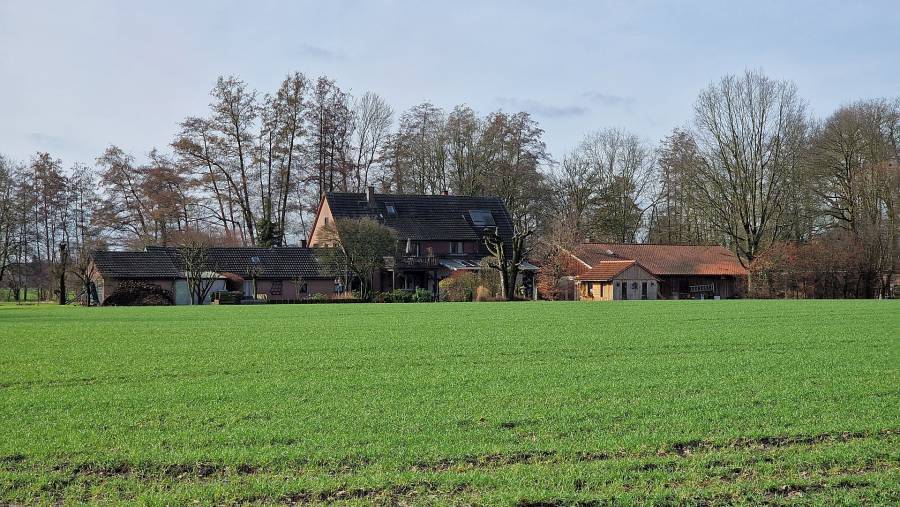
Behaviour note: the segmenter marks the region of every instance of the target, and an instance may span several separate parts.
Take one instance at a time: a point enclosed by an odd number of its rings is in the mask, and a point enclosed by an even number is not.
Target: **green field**
[[[514,504],[577,505],[613,501],[621,503],[896,503],[900,502],[900,301],[777,301],[639,302],[605,303],[509,303],[138,308],[0,307],[0,503],[130,502],[163,504],[208,503]]]

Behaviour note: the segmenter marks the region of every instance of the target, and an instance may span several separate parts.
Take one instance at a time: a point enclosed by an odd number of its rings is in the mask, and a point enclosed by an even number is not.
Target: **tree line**
[[[276,90],[261,94],[237,77],[220,77],[212,88],[207,114],[184,118],[168,147],[150,149],[142,162],[113,143],[89,165],[78,163],[67,168],[50,153],[37,153],[27,162],[0,157],[0,281],[15,293],[30,286],[49,300],[54,272],[62,261],[59,244],[67,244],[73,270],[92,248],[141,248],[149,244],[180,245],[201,239],[212,244],[277,246],[297,242],[305,235],[324,191],[362,192],[370,184],[382,192],[501,196],[521,229],[534,231],[531,239],[542,262],[552,268],[562,250],[584,241],[725,244],[753,271],[752,284],[757,295],[869,297],[886,294],[897,262],[897,201],[900,190],[900,99],[871,99],[848,103],[822,120],[813,117],[794,84],[751,71],[714,81],[697,95],[692,119],[656,143],[620,128],[604,128],[586,134],[573,150],[555,158],[548,152],[539,123],[526,111],[479,113],[464,104],[447,110],[427,102],[397,114],[384,98],[371,92],[354,95],[327,77],[312,79],[298,72],[287,75]],[[810,263],[804,249],[829,249],[828,262]]]

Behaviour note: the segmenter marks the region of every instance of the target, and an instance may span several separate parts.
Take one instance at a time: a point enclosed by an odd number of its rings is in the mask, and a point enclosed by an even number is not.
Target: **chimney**
[[[366,198],[368,208],[373,209],[376,207],[375,198],[375,187],[371,185],[367,187]]]
[[[447,196],[449,195],[449,191],[447,189],[443,189],[441,193],[442,196]]]
[[[300,247],[302,248],[306,248],[307,246],[307,240],[305,239],[301,239],[300,242]]]

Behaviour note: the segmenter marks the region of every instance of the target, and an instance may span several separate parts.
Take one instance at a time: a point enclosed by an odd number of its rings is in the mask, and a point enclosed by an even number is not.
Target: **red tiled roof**
[[[654,275],[745,276],[749,274],[733,253],[724,247],[718,246],[683,245],[623,244],[585,243],[576,247],[573,251],[574,256],[594,268],[602,262],[616,259],[636,261]]]
[[[608,281],[613,279],[618,275],[637,263],[633,260],[616,260],[614,261],[601,261],[591,268],[577,276],[579,280],[602,281]]]

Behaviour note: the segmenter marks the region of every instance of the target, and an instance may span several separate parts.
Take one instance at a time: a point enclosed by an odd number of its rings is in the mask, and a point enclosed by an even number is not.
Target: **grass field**
[[[520,504],[571,505],[607,501],[653,503],[896,503],[900,502],[900,301],[684,301],[670,302],[250,306],[246,307],[98,308],[0,306],[0,503],[132,502],[165,504],[202,503]]]

